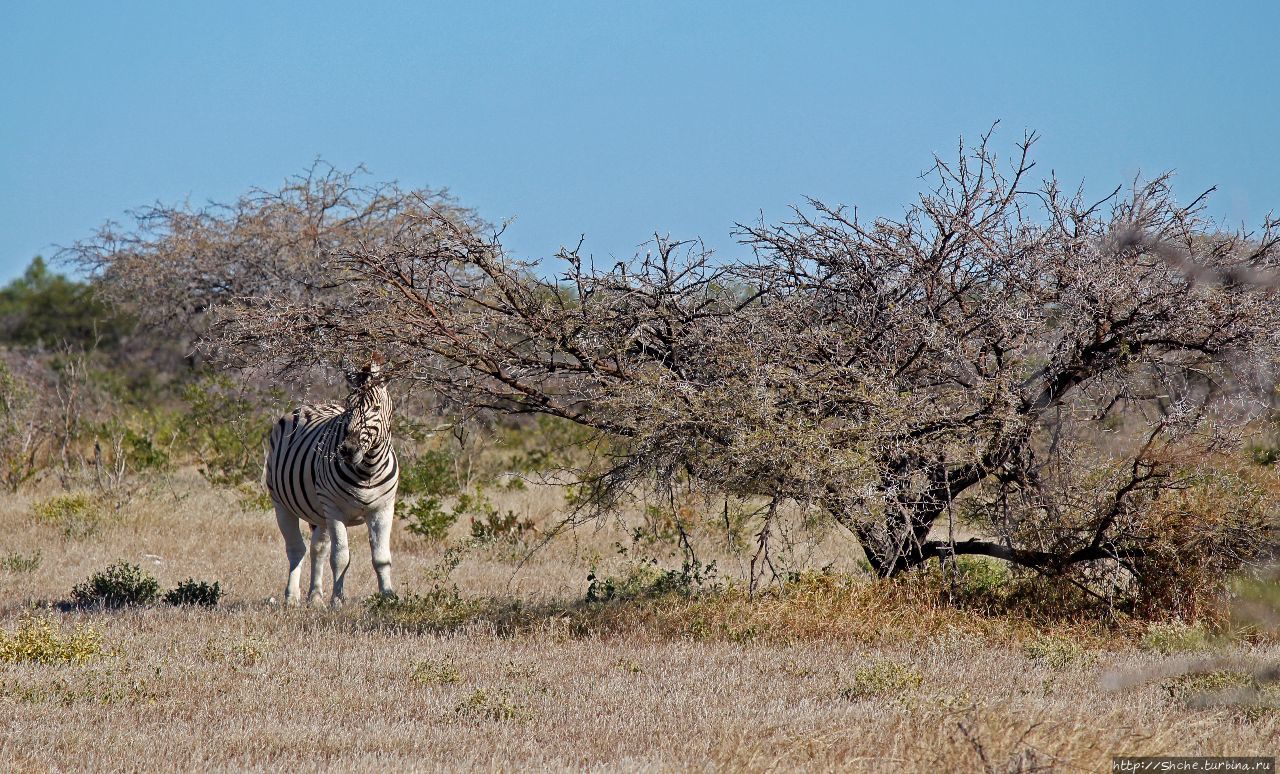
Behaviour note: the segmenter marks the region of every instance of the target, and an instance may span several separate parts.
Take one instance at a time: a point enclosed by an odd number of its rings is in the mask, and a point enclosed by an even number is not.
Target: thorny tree
[[[396,233],[428,216],[453,218],[479,226],[472,212],[456,206],[446,192],[426,189],[406,191],[395,184],[367,184],[363,167],[346,173],[318,160],[304,174],[289,178],[278,191],[254,189],[230,204],[211,204],[204,207],[155,205],[132,210],[130,226],[109,221],[90,238],[61,250],[58,257],[94,275],[98,294],[129,309],[148,325],[166,325],[172,330],[205,329],[207,313],[233,307],[246,297],[271,298],[275,303],[334,304],[345,292],[344,283],[350,279],[339,271],[331,258],[360,246],[391,244]]]
[[[1028,186],[1030,136],[1008,166],[984,142],[932,170],[933,188],[897,220],[862,221],[855,212],[814,202],[789,222],[741,227],[751,260],[718,262],[696,245],[659,239],[645,256],[599,269],[574,250],[561,251],[564,273],[551,279],[505,253],[497,235],[471,215],[425,193],[396,191],[370,235],[314,247],[310,269],[284,286],[325,287],[324,295],[288,292],[269,282],[221,291],[209,344],[231,363],[288,368],[380,348],[404,377],[425,382],[461,408],[554,415],[594,428],[611,441],[591,489],[602,504],[640,484],[682,477],[722,493],[819,504],[857,535],[875,572],[890,576],[939,556],[982,553],[1055,574],[1109,563],[1153,583],[1175,571],[1228,569],[1255,558],[1268,542],[1267,501],[1237,498],[1213,519],[1193,518],[1186,493],[1205,490],[1206,468],[1253,416],[1279,347],[1280,307],[1272,290],[1252,285],[1226,288],[1182,269],[1181,257],[1220,278],[1280,265],[1280,229],[1270,220],[1259,233],[1224,232],[1202,217],[1203,198],[1179,207],[1163,177],[1092,203],[1050,181]],[[172,261],[172,248],[159,240],[120,254],[98,247],[86,251],[108,280],[134,276],[127,259]],[[242,243],[225,236],[234,219],[213,217],[197,227],[207,255],[233,262]],[[986,536],[958,541],[938,528],[959,518]],[[253,202],[235,217],[255,222]]]

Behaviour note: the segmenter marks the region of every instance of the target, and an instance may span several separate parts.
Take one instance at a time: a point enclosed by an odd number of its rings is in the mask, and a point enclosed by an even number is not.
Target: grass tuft
[[[490,692],[477,688],[455,706],[453,712],[459,718],[476,722],[485,721],[492,722],[529,720],[532,716],[531,711],[526,707],[514,701],[510,695],[504,692]]]
[[[888,660],[883,660],[866,667],[861,667],[855,670],[851,683],[839,691],[841,697],[850,701],[899,696],[919,688],[923,682],[923,675],[915,669],[907,665]]]
[[[447,657],[439,660],[430,659],[421,661],[414,665],[411,676],[415,683],[428,686],[453,684],[460,680],[461,674],[452,658]]]

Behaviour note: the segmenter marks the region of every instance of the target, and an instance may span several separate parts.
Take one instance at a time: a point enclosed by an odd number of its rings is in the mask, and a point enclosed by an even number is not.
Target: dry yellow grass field
[[[67,599],[72,586],[119,559],[139,564],[168,588],[189,577],[223,582],[228,592],[217,609],[154,606],[120,611],[34,613],[68,636],[80,625],[98,632],[105,654],[79,663],[0,662],[0,771],[30,770],[781,770],[958,771],[1109,770],[1112,754],[1274,755],[1280,744],[1280,711],[1273,706],[1202,706],[1194,680],[1232,684],[1231,673],[1199,678],[1172,677],[1191,656],[1142,647],[1177,629],[1133,623],[1109,627],[1087,620],[1046,624],[953,608],[907,586],[818,575],[796,581],[787,592],[748,602],[739,585],[715,595],[585,604],[586,575],[620,573],[628,560],[614,546],[629,540],[617,524],[563,534],[531,557],[503,544],[468,549],[446,580],[441,570],[445,550],[397,528],[393,570],[402,595],[457,584],[459,597],[441,593],[440,610],[372,611],[358,602],[375,588],[363,529],[352,530],[351,605],[339,612],[273,607],[284,583],[284,551],[272,517],[184,471],[153,480],[121,508],[71,538],[62,525],[37,521],[32,507],[52,491],[0,498],[0,620],[0,629],[12,636],[36,607]],[[549,526],[563,506],[560,490],[535,487],[503,494],[503,503]],[[816,541],[803,561],[852,571],[849,540],[834,531]],[[1241,668],[1280,661],[1274,642],[1230,645]],[[747,558],[723,552],[715,556],[723,576],[743,577]],[[459,524],[452,543],[462,544],[467,525]],[[39,553],[37,568],[15,563]]]

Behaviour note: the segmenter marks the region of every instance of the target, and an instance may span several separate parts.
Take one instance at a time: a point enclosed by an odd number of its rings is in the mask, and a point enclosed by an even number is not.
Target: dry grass
[[[1150,643],[1197,642],[1172,630],[1089,619],[1039,620],[945,604],[930,583],[874,584],[838,574],[805,576],[780,593],[750,601],[740,583],[690,598],[675,594],[586,605],[586,573],[622,574],[638,550],[619,528],[585,529],[560,537],[520,566],[521,552],[499,544],[469,551],[447,578],[441,571],[444,550],[397,529],[395,574],[403,591],[422,594],[414,603],[371,611],[356,604],[343,611],[285,610],[266,604],[283,583],[283,553],[273,520],[185,472],[153,484],[119,511],[107,504],[87,534],[32,516],[39,495],[0,499],[1,555],[20,558],[0,566],[0,629],[15,633],[30,607],[68,598],[71,586],[119,559],[141,564],[167,589],[188,578],[221,581],[228,593],[217,609],[158,606],[112,612],[54,612],[49,637],[68,636],[80,625],[96,633],[106,654],[82,662],[0,662],[0,770],[279,769],[490,769],[951,770],[1108,769],[1111,754],[1274,754],[1280,737],[1280,711],[1264,706],[1217,706],[1194,700],[1189,678],[1168,675],[1182,654]],[[503,495],[508,506],[546,526],[563,500],[559,491],[537,488]],[[795,561],[852,570],[847,540],[824,534]],[[351,596],[357,598],[375,589],[363,530],[354,531]],[[1234,645],[1233,655],[1241,664],[1280,662],[1276,644]],[[714,557],[725,575],[743,576],[744,558],[723,551]],[[1109,691],[1103,679],[1116,672],[1154,676]],[[1233,687],[1247,678],[1206,682]]]

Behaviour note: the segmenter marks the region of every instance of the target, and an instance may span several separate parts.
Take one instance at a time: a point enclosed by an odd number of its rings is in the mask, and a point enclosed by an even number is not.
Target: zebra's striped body
[[[391,402],[380,374],[380,363],[375,362],[348,377],[352,390],[345,404],[305,405],[280,418],[271,431],[264,475],[284,540],[289,564],[289,576],[285,592],[286,604],[298,603],[301,562],[307,551],[298,522],[306,522],[311,528],[311,603],[322,601],[323,566],[329,560],[333,577],[333,606],[342,605],[344,582],[349,559],[346,527],[368,523],[373,563],[381,594],[392,594],[389,546],[399,468],[389,436]]]

